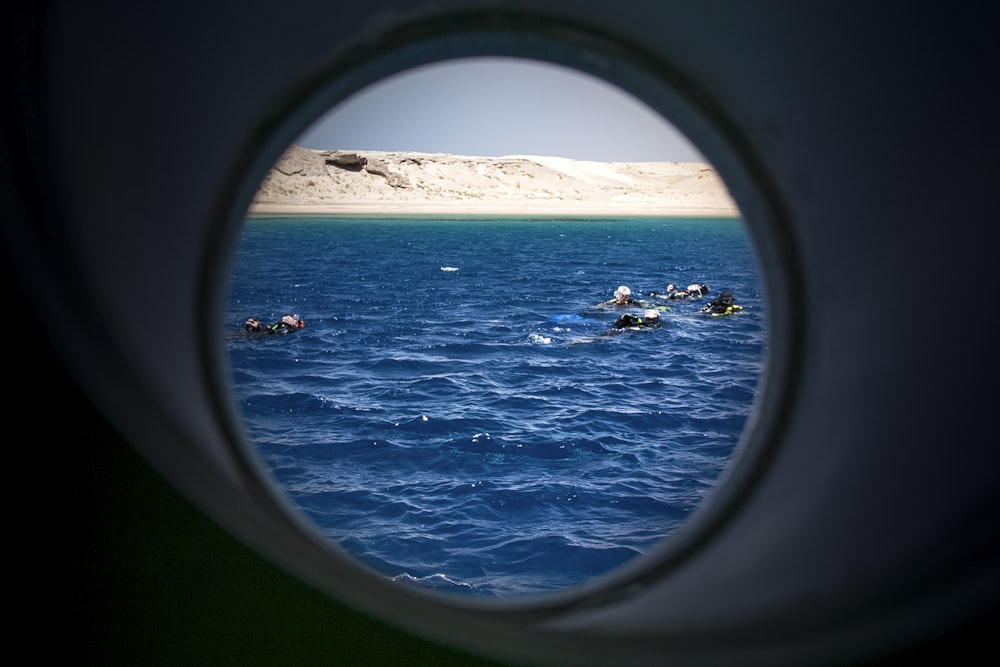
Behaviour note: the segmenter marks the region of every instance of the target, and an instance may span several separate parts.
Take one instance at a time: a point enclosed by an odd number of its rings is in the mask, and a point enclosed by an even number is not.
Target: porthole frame
[[[395,623],[447,643],[456,643],[455,625],[464,627],[457,642],[473,650],[489,649],[502,655],[511,651],[510,636],[526,632],[546,637],[544,626],[590,610],[612,606],[667,579],[733,518],[763,475],[779,442],[786,418],[794,408],[803,322],[791,305],[799,301],[800,272],[792,229],[767,169],[756,157],[734,121],[708,93],[674,66],[604,33],[539,15],[489,13],[452,16],[415,22],[348,46],[286,96],[276,99],[273,113],[254,135],[242,162],[248,169],[235,175],[202,263],[204,296],[200,306],[203,317],[215,321],[226,294],[230,262],[220,260],[218,249],[230,258],[252,197],[265,175],[284,150],[318,118],[363,88],[402,71],[445,60],[486,56],[502,56],[544,61],[594,75],[637,97],[680,129],[717,169],[738,205],[757,258],[768,307],[768,342],[758,395],[732,461],[709,500],[681,528],[646,555],[598,579],[567,590],[530,597],[487,601],[443,595],[401,585],[372,573],[317,532],[272,485],[244,431],[231,397],[230,374],[219,340],[208,332],[200,339],[203,366],[213,370],[206,377],[234,459],[238,459],[257,493],[289,522],[302,540],[315,541],[314,550],[296,547],[278,559],[332,595]],[[553,635],[541,641],[558,645],[567,640]]]

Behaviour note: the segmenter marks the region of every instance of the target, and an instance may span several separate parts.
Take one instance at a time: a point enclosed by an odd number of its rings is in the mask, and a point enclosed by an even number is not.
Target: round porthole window
[[[436,62],[393,74],[348,96],[291,143],[261,181],[236,244],[225,321],[233,389],[247,436],[277,485],[322,534],[370,570],[392,582],[477,599],[507,599],[579,588],[641,559],[677,533],[715,491],[736,452],[759,394],[768,344],[768,309],[757,254],[739,209],[715,168],[674,125],[639,99],[596,76],[561,65],[522,58],[486,56]]]
[[[219,337],[226,364],[219,405],[228,404],[233,441],[282,540],[267,543],[278,559],[339,599],[425,635],[454,643],[454,627],[466,628],[459,643],[496,655],[533,655],[554,640],[545,625],[569,622],[570,611],[604,613],[681,570],[737,514],[762,472],[787,407],[795,336],[787,305],[798,281],[768,191],[721,111],[669,68],[584,32],[498,24],[406,30],[330,66],[290,100],[252,163],[227,235],[232,261],[219,266]],[[508,102],[506,121],[521,117],[520,131],[475,105],[499,90]],[[561,131],[562,148],[542,141]]]

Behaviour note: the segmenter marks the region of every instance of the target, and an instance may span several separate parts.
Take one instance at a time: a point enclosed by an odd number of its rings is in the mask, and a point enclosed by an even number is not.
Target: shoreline
[[[588,205],[584,206],[556,206],[538,207],[514,205],[504,206],[461,206],[430,203],[425,204],[387,205],[383,201],[370,204],[347,204],[330,206],[254,204],[248,208],[245,218],[298,217],[360,217],[383,216],[415,217],[436,216],[467,217],[499,217],[512,216],[546,218],[569,217],[590,217],[595,218],[618,217],[687,218],[740,219],[740,214],[729,209],[707,208],[679,208],[657,209],[628,206],[613,207]]]
[[[741,213],[715,170],[707,163],[602,163],[547,156],[480,157],[404,152],[314,150],[292,145],[270,171],[247,208],[246,217],[283,216],[435,216],[492,217],[502,216],[553,217],[674,217],[741,218]]]

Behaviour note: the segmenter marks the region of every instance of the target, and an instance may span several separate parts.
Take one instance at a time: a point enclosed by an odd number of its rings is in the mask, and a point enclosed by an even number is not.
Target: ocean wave
[[[481,223],[405,220],[328,225],[282,220],[249,223],[235,257],[227,322],[241,323],[247,316],[299,312],[307,322],[305,330],[264,341],[226,334],[234,395],[247,432],[277,485],[329,538],[368,567],[399,583],[451,594],[490,597],[535,594],[580,584],[635,559],[672,534],[707,498],[728,465],[756,398],[766,343],[766,313],[749,244],[738,221],[617,219]],[[618,310],[597,308],[618,284],[630,284],[635,296],[661,290],[668,283],[728,284],[746,310],[737,318],[707,318],[699,314],[700,302],[669,304],[659,329],[608,335]],[[284,266],[261,281],[259,266]]]

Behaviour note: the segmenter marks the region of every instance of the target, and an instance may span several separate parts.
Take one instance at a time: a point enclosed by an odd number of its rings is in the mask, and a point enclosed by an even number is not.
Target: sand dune
[[[423,153],[352,150],[314,150],[292,145],[266,177],[251,206],[250,213],[359,213],[522,214],[738,216],[739,212],[721,180],[709,163],[606,163],[527,155],[483,157]]]

